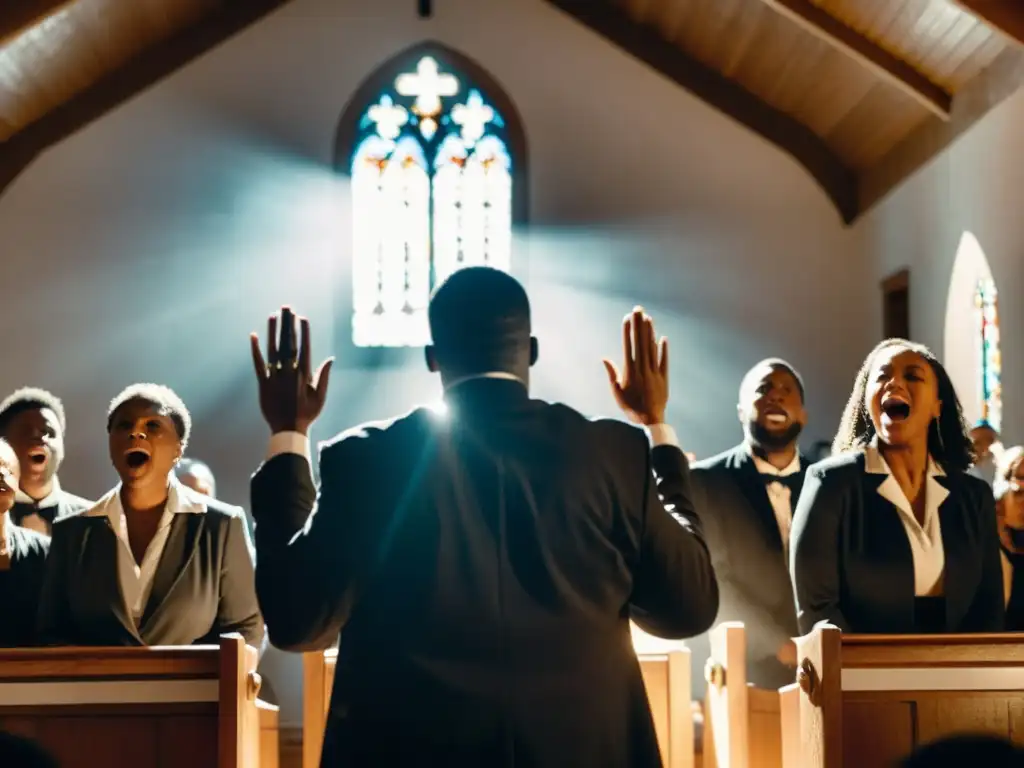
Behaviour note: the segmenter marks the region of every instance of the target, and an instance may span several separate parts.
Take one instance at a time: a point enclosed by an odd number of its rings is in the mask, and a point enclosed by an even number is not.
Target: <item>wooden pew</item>
[[[661,640],[650,636],[633,627],[633,637],[650,703],[662,757],[666,768],[695,768],[693,720],[690,698],[690,653],[681,642]],[[331,649],[326,651],[303,654],[303,727],[302,768],[318,768],[338,651]]]
[[[779,690],[760,689],[747,682],[746,671],[747,650],[744,626],[738,622],[728,622],[713,628],[710,638],[711,654],[705,672],[708,684],[705,705],[705,735],[703,757],[703,768],[802,768],[798,759],[798,687],[795,683]]]
[[[186,768],[253,768],[261,765],[261,719],[276,733],[276,708],[265,707],[267,714],[261,716],[256,703],[260,680],[256,670],[257,650],[246,647],[240,635],[222,635],[219,646],[13,649],[0,651],[0,729],[30,737],[49,750],[64,768],[147,768],[151,766],[182,766]],[[276,743],[266,763],[267,768],[276,766]]]
[[[887,765],[908,755],[916,747],[955,733],[985,733],[1009,738],[1019,742],[1024,738],[1024,644],[1016,634],[903,636],[843,635],[837,627],[824,626],[798,640],[799,732],[800,765],[809,768],[830,768]]]

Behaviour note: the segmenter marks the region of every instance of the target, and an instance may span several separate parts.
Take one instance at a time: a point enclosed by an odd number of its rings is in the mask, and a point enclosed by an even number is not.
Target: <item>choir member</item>
[[[807,421],[803,380],[794,367],[781,359],[769,358],[753,366],[745,375],[739,387],[737,411],[745,439],[723,454],[694,464],[691,474],[695,503],[702,522],[720,588],[720,607],[716,622],[741,621],[746,626],[748,642],[747,680],[764,688],[777,688],[795,681],[796,652],[791,638],[798,634],[787,556],[793,511],[801,491],[808,462],[801,456],[797,442]],[[710,653],[707,635],[689,642],[697,670],[702,668]],[[704,675],[694,675],[694,697],[703,697]],[[655,471],[659,470],[659,448],[654,449]]]
[[[32,529],[12,525],[10,511],[14,503],[19,477],[19,463],[15,451],[7,441],[0,439],[0,603],[3,607],[0,619],[0,647],[24,647],[33,644],[35,618],[50,538]]]
[[[34,529],[49,536],[55,519],[75,514],[91,506],[92,502],[63,490],[57,475],[64,458],[65,411],[62,402],[49,391],[32,387],[24,387],[10,394],[0,405],[0,436],[8,440],[17,454],[21,469],[21,480],[10,516],[14,524]]]
[[[969,474],[973,450],[957,396],[945,369],[925,346],[890,338],[873,349],[859,370],[835,440],[833,457],[810,468],[794,520],[791,559],[799,623],[805,633],[822,620],[854,633],[1000,632],[1004,621],[1004,601],[995,510],[990,486]]]
[[[1024,631],[1024,447],[1015,446],[1003,452],[996,468],[993,487],[1002,552],[1004,595],[1006,603],[1006,631]]]
[[[177,395],[166,386],[139,384],[127,388],[110,403],[107,425],[111,460],[122,482],[83,513],[56,522],[39,614],[39,630],[42,641],[51,644],[94,645],[185,645],[195,643],[215,643],[221,633],[239,632],[251,646],[261,647],[264,627],[255,594],[253,554],[242,510],[193,491],[178,481],[173,471],[188,442],[191,425],[190,413]]]
[[[200,493],[216,499],[216,480],[211,468],[205,462],[195,459],[186,457],[181,459],[176,468],[176,476],[182,484]]]

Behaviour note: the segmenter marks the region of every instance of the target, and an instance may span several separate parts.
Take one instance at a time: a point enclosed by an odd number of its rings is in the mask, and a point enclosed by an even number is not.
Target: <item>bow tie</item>
[[[800,489],[800,473],[796,472],[784,476],[769,474],[761,474],[760,476],[764,482],[766,487],[776,483],[783,485],[789,488],[791,492],[795,494]]]

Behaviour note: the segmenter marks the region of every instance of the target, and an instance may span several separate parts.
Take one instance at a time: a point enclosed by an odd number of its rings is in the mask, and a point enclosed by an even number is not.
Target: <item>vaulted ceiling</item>
[[[712,105],[768,139],[802,163],[828,194],[846,222],[852,221],[1024,83],[1024,0],[683,0],[550,0],[553,4]]]
[[[846,222],[852,221],[1024,83],[1024,0],[547,0],[580,22],[792,155],[819,182]],[[0,5],[0,192],[41,152],[290,0],[1,0]]]

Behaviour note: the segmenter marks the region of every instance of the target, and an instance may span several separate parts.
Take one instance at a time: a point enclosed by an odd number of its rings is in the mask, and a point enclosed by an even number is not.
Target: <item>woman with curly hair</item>
[[[857,375],[833,445],[833,457],[809,468],[793,522],[790,564],[801,631],[807,632],[820,622],[829,622],[846,632],[886,634],[1001,631],[1005,619],[999,544],[992,491],[986,483],[967,474],[973,461],[972,449],[961,407],[947,372],[927,347],[897,338],[880,343],[867,357]]]

